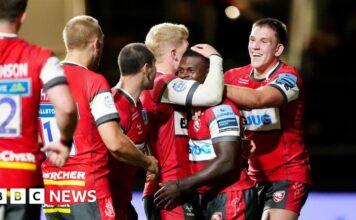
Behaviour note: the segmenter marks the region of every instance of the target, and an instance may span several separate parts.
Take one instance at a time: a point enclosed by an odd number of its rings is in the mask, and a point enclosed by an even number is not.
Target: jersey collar
[[[62,66],[63,65],[69,65],[76,66],[80,66],[86,69],[88,69],[88,68],[78,63],[71,61],[65,60],[60,62]]]
[[[13,33],[6,33],[0,32],[0,39],[9,39],[16,38],[19,36],[17,34]]]
[[[137,101],[127,92],[121,88],[120,87],[118,83],[114,88],[119,92],[123,94],[129,101],[135,105],[136,108],[137,106]]]
[[[279,60],[271,70],[267,73],[265,78],[258,79],[254,77],[254,69],[252,68],[250,73],[250,77],[255,81],[261,81],[268,80],[272,75],[280,66],[282,62]]]

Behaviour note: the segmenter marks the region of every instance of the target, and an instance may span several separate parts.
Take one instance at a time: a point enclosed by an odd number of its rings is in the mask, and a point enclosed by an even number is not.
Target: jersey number
[[[18,109],[19,101],[19,96],[13,96],[9,97],[5,96],[1,97],[0,95],[0,108],[1,112],[0,117],[0,137],[15,137],[19,136],[20,130],[19,116],[20,116]]]
[[[49,143],[60,139],[60,132],[56,122],[54,111],[54,108],[52,104],[41,104],[40,107],[39,118],[40,118],[42,134],[43,136],[43,141],[45,145]],[[71,150],[70,155],[72,156],[76,155],[76,147],[74,141]]]

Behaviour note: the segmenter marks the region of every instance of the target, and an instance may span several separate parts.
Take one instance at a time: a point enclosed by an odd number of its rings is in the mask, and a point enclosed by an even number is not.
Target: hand
[[[191,50],[192,50],[208,58],[212,55],[214,54],[217,55],[221,56],[220,55],[217,50],[208,44],[198,44],[193,46],[192,45]]]
[[[179,196],[181,195],[181,191],[179,187],[179,182],[178,180],[176,181],[169,181],[164,183],[160,183],[161,189],[160,189],[155,193],[154,198],[154,202],[158,208],[163,208],[167,210],[171,210],[175,208],[178,205],[179,201]]]
[[[156,178],[159,174],[158,162],[156,158],[152,156],[147,156],[148,161],[148,165],[146,169],[148,171],[146,176],[146,180],[151,180]]]
[[[242,141],[242,157],[245,159],[247,159],[253,155],[256,149],[256,146],[253,140],[251,140],[243,138]]]
[[[158,174],[150,173],[152,172],[147,172],[146,175],[146,180],[147,182],[155,180],[158,176]]]
[[[55,142],[52,142],[41,148],[41,151],[46,153],[47,155],[47,157],[52,164],[58,167],[62,167],[66,162],[69,156],[69,147],[65,145],[59,141]]]

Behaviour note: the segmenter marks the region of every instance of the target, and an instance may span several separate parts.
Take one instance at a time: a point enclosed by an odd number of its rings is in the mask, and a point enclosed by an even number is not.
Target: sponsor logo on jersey
[[[216,156],[210,139],[208,140],[196,140],[194,141],[190,140],[189,145],[189,161],[194,162],[206,161],[214,159]]]
[[[220,106],[215,107],[212,109],[216,119],[217,124],[221,132],[224,130],[234,128],[235,130],[237,126],[238,128],[238,124],[237,122],[235,113],[232,111],[231,106],[227,105],[218,105]]]
[[[274,202],[278,203],[278,202],[282,201],[285,197],[285,193],[286,195],[285,191],[276,191],[275,193],[274,191],[273,198]]]
[[[188,125],[187,116],[185,112],[174,111],[174,123],[175,135],[179,135],[186,136],[188,135],[188,128],[187,130]]]
[[[194,145],[189,145],[189,152],[195,155],[208,154],[210,154],[212,151],[212,146],[208,144],[205,144],[200,146]]]
[[[185,211],[185,214],[191,216],[195,216],[193,212],[193,206],[191,204],[185,203],[184,203],[183,207]]]
[[[12,169],[29,170],[36,170],[36,162],[35,157],[36,156],[31,153],[16,153],[12,151],[7,150],[0,152],[0,168]]]
[[[105,203],[105,211],[104,211],[106,216],[111,217],[115,217],[115,214],[113,206],[111,201],[110,200],[106,200]]]
[[[295,75],[288,73],[281,73],[283,74],[279,74],[278,79],[277,78],[276,83],[284,86],[284,87],[287,91],[295,86],[296,86],[297,81],[297,77]]]
[[[51,118],[55,117],[55,110],[53,104],[40,104],[39,113],[39,117],[42,118]]]
[[[30,95],[31,87],[31,83],[30,79],[24,79],[20,80],[11,80],[1,81],[0,84],[0,94],[15,95],[19,95],[28,96]]]
[[[281,128],[280,121],[279,109],[277,108],[266,108],[264,109],[256,109],[249,111],[241,111],[244,125],[246,130],[255,131],[263,131],[276,130]]]
[[[0,161],[4,161],[29,162],[35,163],[35,155],[34,155],[31,153],[14,153],[14,152],[9,150],[5,150],[5,151],[0,152]]]
[[[178,80],[174,81],[173,85],[173,89],[178,92],[182,92],[183,91],[187,88],[186,81],[181,80]]]
[[[246,122],[246,125],[259,125],[257,126],[263,125],[267,125],[271,124],[271,116],[267,114],[262,114],[264,115],[251,115],[244,118],[244,122]]]

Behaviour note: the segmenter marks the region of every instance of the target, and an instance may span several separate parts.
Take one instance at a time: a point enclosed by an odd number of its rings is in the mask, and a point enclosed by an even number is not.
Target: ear
[[[178,61],[177,54],[177,50],[176,49],[172,49],[171,51],[171,55],[172,59],[176,61],[177,59]]]
[[[151,66],[147,63],[146,62],[142,68],[142,71],[145,77],[149,77],[149,73],[151,68]]]
[[[284,50],[284,45],[282,44],[278,44],[275,52],[275,56],[280,57]]]
[[[28,13],[24,12],[20,15],[20,20],[21,24],[24,23],[25,20],[27,16],[27,14]]]
[[[97,51],[101,50],[100,49],[100,43],[98,38],[95,38],[93,42],[94,49]]]

